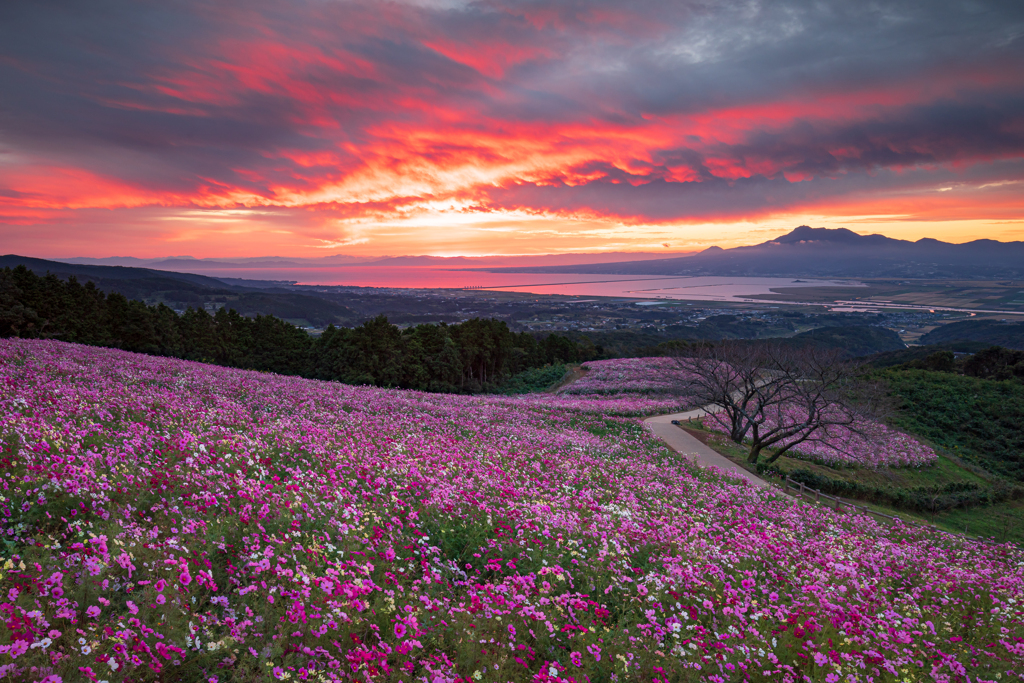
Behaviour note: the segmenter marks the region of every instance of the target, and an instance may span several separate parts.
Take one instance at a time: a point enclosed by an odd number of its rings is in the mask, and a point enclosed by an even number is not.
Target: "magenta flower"
[[[9,604],[12,635],[0,649],[14,664],[61,649],[63,669],[96,681],[87,665],[154,666],[155,676],[177,681],[196,649],[219,661],[228,656],[217,632],[236,631],[253,666],[289,680],[394,666],[395,676],[421,669],[430,681],[455,678],[458,652],[415,641],[414,634],[448,625],[466,629],[466,642],[493,641],[505,630],[507,657],[534,677],[549,679],[619,652],[629,677],[660,651],[650,676],[672,678],[655,664],[685,661],[698,675],[724,681],[756,668],[765,680],[784,680],[788,666],[820,665],[820,676],[834,683],[831,667],[843,663],[876,677],[913,666],[912,678],[937,665],[941,676],[1004,681],[1024,654],[1019,597],[1024,591],[1024,553],[1012,546],[991,546],[907,525],[880,525],[869,518],[796,503],[675,457],[631,416],[674,411],[686,398],[637,393],[648,379],[622,376],[627,393],[537,394],[518,397],[441,395],[312,381],[44,340],[0,339],[0,436],[18,434],[18,452],[5,445],[0,472],[0,534],[34,553],[4,570],[22,593],[33,585],[32,608]],[[557,665],[517,641],[517,627],[497,616],[513,615],[531,642],[548,637],[570,645]],[[65,568],[72,568],[96,596],[80,606],[57,593]],[[456,565],[442,550],[465,529],[482,531]],[[393,603],[393,638],[374,628],[381,597]],[[150,657],[118,635],[142,626]],[[890,432],[892,453],[917,453]],[[61,509],[38,495],[59,486]],[[485,662],[473,682],[490,680],[494,661]],[[138,490],[158,500],[153,507],[137,507]],[[329,643],[341,660],[322,653],[314,639]],[[104,529],[110,538],[82,538],[89,529]],[[288,666],[272,667],[278,652],[288,652]],[[202,589],[194,598],[185,589],[193,577]],[[792,638],[808,660],[795,663]],[[642,358],[626,365],[645,373]],[[29,507],[16,515],[10,500]],[[138,583],[125,584],[130,565]],[[973,631],[981,614],[988,626]]]

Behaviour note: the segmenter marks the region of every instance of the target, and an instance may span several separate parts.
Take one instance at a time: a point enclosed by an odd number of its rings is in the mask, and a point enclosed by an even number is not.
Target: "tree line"
[[[64,280],[53,275],[39,276],[23,266],[0,269],[0,337],[44,338],[206,362],[233,367],[351,383],[457,393],[472,393],[497,390],[506,379],[522,371],[551,364],[582,361],[597,357],[600,350],[584,340],[574,341],[554,333],[540,339],[527,332],[514,333],[504,321],[478,318],[458,324],[426,324],[400,329],[381,315],[353,328],[328,327],[318,338],[273,315],[242,316],[233,309],[221,308],[212,315],[203,309],[190,308],[180,314],[163,304],[149,305],[114,292],[106,294],[91,282],[83,284],[73,277]]]

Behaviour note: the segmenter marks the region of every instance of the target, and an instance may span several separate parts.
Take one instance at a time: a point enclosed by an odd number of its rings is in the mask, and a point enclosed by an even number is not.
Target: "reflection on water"
[[[293,280],[305,285],[329,285],[400,288],[465,288],[545,294],[621,297],[639,299],[736,301],[752,295],[771,293],[771,289],[781,287],[862,286],[858,282],[761,277],[681,277],[587,274],[561,274],[493,273],[474,271],[447,270],[425,267],[380,267],[362,266],[342,267],[334,266],[326,268],[232,270],[229,277],[259,279]]]
[[[771,293],[772,288],[789,287],[864,286],[857,282],[824,280],[808,280],[785,278],[745,277],[707,277],[652,277],[641,279],[630,278],[614,281],[568,282],[564,280],[557,284],[540,284],[534,283],[501,287],[500,290],[553,294],[599,296],[617,296],[648,299],[674,300],[742,301],[751,296]]]

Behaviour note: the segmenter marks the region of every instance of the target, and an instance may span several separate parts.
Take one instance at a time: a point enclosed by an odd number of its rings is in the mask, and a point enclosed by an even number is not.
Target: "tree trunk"
[[[749,454],[747,459],[748,463],[757,464],[762,447],[759,443],[751,445]]]

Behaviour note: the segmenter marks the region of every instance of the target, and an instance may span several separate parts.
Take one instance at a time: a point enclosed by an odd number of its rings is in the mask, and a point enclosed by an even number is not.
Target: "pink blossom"
[[[833,661],[878,681],[905,667],[912,680],[933,675],[1008,680],[1024,649],[1024,620],[1015,601],[1024,591],[1024,552],[1012,545],[990,545],[794,502],[679,458],[643,428],[636,416],[678,409],[686,397],[640,392],[640,383],[610,393],[535,394],[518,397],[444,395],[319,382],[49,341],[0,339],[0,435],[18,434],[18,468],[0,468],[4,500],[23,501],[28,510],[0,517],[0,530],[15,548],[33,548],[7,586],[34,586],[31,605],[6,604],[9,638],[0,655],[20,657],[50,623],[72,627],[55,630],[64,669],[89,679],[95,661],[153,667],[155,677],[177,681],[195,649],[220,648],[221,633],[245,644],[239,655],[261,669],[281,651],[290,658],[273,675],[374,670],[387,680],[420,676],[433,683],[465,676],[460,657],[492,661],[497,643],[524,681],[566,673],[535,646],[539,640],[561,643],[564,664],[586,668],[614,653],[623,680],[641,675],[639,665],[664,667],[649,674],[663,680],[718,675],[779,680],[818,663],[825,678]],[[82,607],[57,591],[56,574],[68,570],[88,584],[89,603],[110,605],[74,634]],[[39,501],[42,487],[60,489],[59,504]],[[126,632],[143,634],[148,653],[123,639]],[[176,579],[182,583],[171,600],[164,589]],[[393,615],[392,631],[379,624],[381,614]],[[431,634],[427,648],[409,632]],[[199,590],[184,582],[194,567]]]

